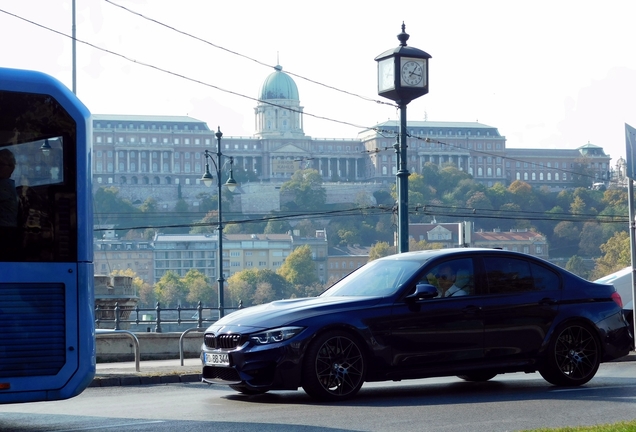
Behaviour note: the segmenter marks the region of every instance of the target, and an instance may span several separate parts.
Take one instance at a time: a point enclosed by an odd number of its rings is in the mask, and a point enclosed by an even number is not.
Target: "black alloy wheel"
[[[366,371],[366,360],[359,342],[351,334],[341,331],[331,331],[319,336],[310,346],[306,353],[303,368],[303,389],[312,397],[317,399],[334,401],[347,399],[355,395],[359,390],[364,382]]]
[[[555,385],[562,386],[576,386],[584,384],[593,378],[599,368],[601,356],[601,347],[597,336],[586,326],[579,324],[567,324],[558,328],[553,339],[550,344],[545,365],[539,371],[545,380]]]

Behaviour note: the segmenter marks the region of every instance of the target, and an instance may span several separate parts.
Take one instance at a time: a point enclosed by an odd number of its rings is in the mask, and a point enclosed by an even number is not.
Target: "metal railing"
[[[100,335],[117,334],[124,334],[128,336],[132,340],[134,349],[135,367],[137,372],[140,372],[140,356],[139,341],[137,337],[133,333],[126,330],[119,330],[99,329],[95,329],[96,337],[99,337]],[[180,354],[181,358],[183,355],[181,352]],[[183,359],[181,364],[183,367]]]
[[[204,328],[218,320],[219,312],[219,307],[203,307],[201,302],[198,302],[197,307],[191,308],[178,306],[175,308],[162,308],[158,301],[154,308],[141,308],[137,306],[135,308],[125,307],[121,307],[118,302],[112,307],[97,306],[95,309],[95,323],[97,328],[101,328],[101,325],[111,323],[114,325],[114,330],[121,330],[122,325],[127,326],[131,324],[141,325],[152,324],[155,326],[154,332],[158,333],[162,333],[162,325],[171,324],[191,324],[195,325],[197,329]],[[242,309],[242,302],[239,302],[238,307],[224,307],[225,311]],[[204,314],[209,316],[204,318]]]

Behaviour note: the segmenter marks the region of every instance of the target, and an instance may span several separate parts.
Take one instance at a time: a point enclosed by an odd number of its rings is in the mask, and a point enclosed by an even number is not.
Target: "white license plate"
[[[206,364],[215,365],[220,365],[229,366],[229,358],[228,354],[220,353],[206,353],[205,356]]]

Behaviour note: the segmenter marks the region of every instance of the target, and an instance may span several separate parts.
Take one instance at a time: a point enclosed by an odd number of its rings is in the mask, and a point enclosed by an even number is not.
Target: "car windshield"
[[[320,296],[388,296],[394,294],[402,284],[408,280],[424,263],[421,261],[397,260],[376,260],[367,264],[338,282]]]

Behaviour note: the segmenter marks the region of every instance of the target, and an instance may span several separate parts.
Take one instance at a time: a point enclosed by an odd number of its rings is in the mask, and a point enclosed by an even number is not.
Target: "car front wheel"
[[[545,380],[555,385],[562,386],[576,386],[584,384],[593,378],[599,368],[601,355],[601,347],[597,336],[586,326],[578,324],[567,324],[558,328],[550,344],[545,364],[539,371]]]
[[[319,336],[309,347],[305,355],[303,366],[303,380],[302,387],[310,396],[317,399],[334,401],[347,399],[355,395],[361,387],[364,381],[366,373],[366,362],[362,348],[356,338],[346,332],[338,331],[330,331]]]

